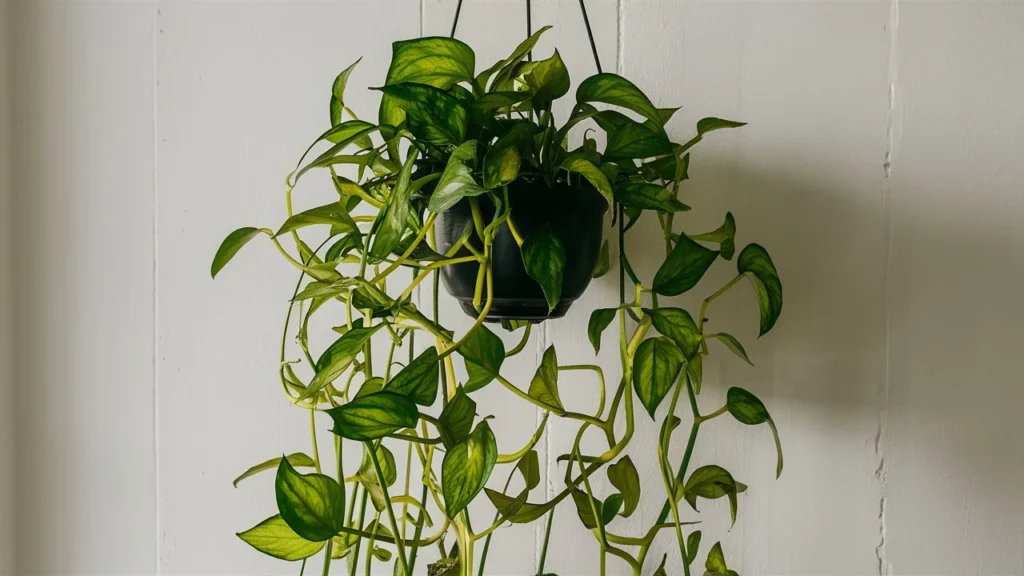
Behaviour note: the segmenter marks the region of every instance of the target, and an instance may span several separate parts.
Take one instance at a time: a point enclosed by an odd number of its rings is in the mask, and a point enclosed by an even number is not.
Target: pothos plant
[[[251,238],[266,235],[299,276],[284,321],[278,378],[287,401],[310,414],[311,449],[256,464],[235,481],[275,469],[276,513],[238,536],[257,550],[284,561],[302,561],[322,553],[324,575],[343,557],[348,562],[334,571],[370,574],[374,563],[393,562],[395,574],[414,574],[422,551],[437,544],[441,557],[425,569],[429,575],[483,575],[491,536],[506,523],[546,522],[538,575],[543,573],[554,513],[566,502],[598,542],[602,575],[609,554],[627,563],[634,574],[666,574],[664,557],[658,567],[646,557],[660,532],[673,533],[685,575],[690,575],[705,537],[693,527],[698,500],[727,498],[734,523],[738,497],[747,488],[719,465],[690,466],[697,434],[707,422],[728,414],[744,425],[768,425],[778,443],[776,426],[762,402],[745,389],[729,388],[725,405],[706,413],[699,407],[703,360],[713,340],[749,363],[742,344],[727,333],[707,331],[709,305],[743,280],[752,287],[760,309],[760,335],[772,329],[782,310],[782,284],[764,248],[751,243],[736,256],[736,276],[704,299],[698,314],[659,304],[659,297],[679,296],[695,287],[713,263],[735,257],[735,221],[730,213],[719,229],[696,234],[676,226],[675,215],[690,209],[678,198],[693,147],[709,132],[743,124],[715,118],[701,119],[691,140],[673,144],[663,128],[676,109],[657,108],[632,82],[614,74],[596,74],[579,83],[572,112],[564,123],[556,123],[551,104],[570,90],[569,74],[557,52],[545,60],[531,60],[531,52],[545,27],[522,43],[512,54],[477,75],[471,47],[447,37],[396,42],[376,124],[356,118],[343,99],[353,65],[336,77],[330,100],[331,127],[316,139],[285,183],[287,218],[279,228],[243,228],[230,233],[217,251],[210,271],[214,277]],[[606,403],[606,377],[599,365],[562,365],[552,344],[532,379],[525,387],[501,374],[502,362],[525,349],[531,324],[507,319],[505,329],[521,332],[521,342],[509,351],[485,323],[494,298],[494,239],[501,229],[513,233],[526,271],[539,285],[551,309],[558,303],[566,257],[559,238],[543,225],[524,237],[518,232],[509,185],[525,180],[553,195],[561,193],[556,184],[591,187],[619,211],[620,238],[643,216],[658,220],[667,256],[651,280],[637,277],[621,244],[619,267],[633,281],[632,297],[615,308],[593,310],[587,331],[596,355],[600,352],[603,332],[615,321],[621,371]],[[543,420],[526,445],[501,449],[472,396],[486,386],[497,386],[544,411]],[[462,335],[445,328],[439,315],[439,272],[462,263],[476,266],[475,323]],[[539,502],[530,493],[539,483],[538,444],[551,417],[580,423],[571,451],[558,459],[565,467],[561,491]],[[634,401],[662,425],[656,447],[662,485],[645,485],[625,450],[634,436]],[[303,176],[319,168],[329,172],[339,199],[301,212],[293,211],[293,189]],[[560,396],[559,379],[588,375],[594,381],[599,408],[591,415],[578,412]],[[665,501],[659,518],[642,534],[619,534],[614,520],[636,512],[643,492]],[[460,203],[469,205],[473,220],[444,251],[435,240],[435,219]],[[681,397],[689,404],[689,430],[682,462],[670,462],[669,449],[683,420],[675,415]],[[332,342],[314,343],[309,336],[310,318],[329,310],[338,336]],[[730,574],[719,542],[705,548],[705,574]],[[331,416],[332,457],[325,457],[314,416],[320,410]],[[587,431],[599,434],[608,446],[602,454],[587,454],[579,447]],[[430,279],[435,287],[430,311],[414,303],[415,288]],[[483,496],[494,506],[494,518],[470,518],[468,504]],[[355,470],[344,470],[343,453],[361,450],[363,463]],[[403,267],[409,275],[397,297],[386,289]],[[604,473],[615,492],[596,494],[593,478]],[[608,270],[607,242],[593,274]],[[404,480],[399,487],[396,454],[405,454]],[[316,248],[301,237],[321,229]],[[495,483],[491,475],[507,466],[507,480]],[[605,145],[590,137],[591,128],[605,132]],[[456,361],[463,361],[467,380],[457,378]],[[383,370],[375,369],[374,354],[384,353]],[[479,204],[485,200],[492,207],[487,217]],[[327,149],[309,159],[316,145]]]

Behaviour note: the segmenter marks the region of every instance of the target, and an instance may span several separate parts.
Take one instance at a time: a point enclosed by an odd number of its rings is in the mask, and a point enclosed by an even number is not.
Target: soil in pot
[[[494,299],[486,320],[492,322],[504,320],[526,320],[536,322],[564,316],[574,301],[582,295],[591,281],[602,243],[604,215],[609,206],[603,196],[585,181],[572,185],[562,182],[550,188],[544,181],[532,182],[520,179],[508,186],[514,224],[523,238],[546,224],[565,246],[566,254],[561,299],[551,312],[540,287],[526,272],[520,249],[505,223],[501,225],[496,235],[492,249],[494,281]],[[442,268],[442,279],[447,291],[458,300],[465,313],[476,318],[480,313],[472,306],[479,264],[463,263]],[[462,234],[467,225],[472,226],[472,216],[469,201],[464,199],[435,219],[435,231],[439,252],[446,253]],[[487,196],[480,196],[478,200],[486,222],[493,217],[495,207]],[[479,247],[480,241],[474,234],[470,239]],[[470,255],[464,248],[458,255]]]

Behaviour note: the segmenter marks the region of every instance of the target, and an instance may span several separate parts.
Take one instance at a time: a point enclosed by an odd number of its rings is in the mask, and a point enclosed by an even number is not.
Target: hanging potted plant
[[[547,522],[538,574],[543,573],[553,516],[562,502],[571,502],[583,526],[599,539],[601,572],[612,555],[642,575],[655,537],[672,532],[679,550],[674,560],[688,576],[703,539],[679,506],[683,500],[696,510],[697,499],[728,498],[734,522],[738,496],[746,487],[719,465],[689,466],[701,425],[728,413],[744,425],[767,425],[779,446],[777,429],[764,404],[746,389],[730,388],[724,406],[701,410],[702,360],[713,340],[748,362],[743,346],[730,334],[704,330],[711,302],[747,279],[759,303],[761,336],[773,328],[782,308],[782,288],[774,265],[763,248],[751,243],[736,257],[737,275],[703,300],[698,316],[658,301],[693,289],[714,263],[734,258],[736,226],[730,213],[720,228],[703,234],[675,230],[674,215],[689,208],[678,199],[692,149],[708,132],[743,124],[714,118],[699,121],[696,135],[682,145],[671,142],[663,127],[675,110],[658,108],[632,82],[613,74],[596,74],[579,83],[571,115],[559,124],[551,104],[569,92],[569,75],[557,52],[542,61],[528,58],[544,28],[508,56],[477,75],[473,50],[455,39],[425,38],[396,43],[376,124],[356,118],[343,99],[353,65],[336,77],[330,101],[331,125],[304,154],[285,186],[287,217],[277,229],[246,227],[230,233],[217,251],[210,271],[215,277],[249,240],[265,234],[299,275],[287,309],[278,377],[289,403],[310,413],[311,451],[272,458],[245,471],[235,482],[274,469],[277,512],[238,536],[259,551],[283,560],[301,562],[322,553],[322,575],[343,557],[353,575],[362,562],[368,575],[374,563],[394,563],[392,574],[415,575],[418,555],[437,552],[426,573],[451,576],[483,575],[490,538],[505,523]],[[628,275],[635,289],[617,308],[592,310],[587,334],[598,355],[604,331],[617,320],[621,377],[608,379],[597,364],[560,364],[554,345],[548,347],[528,387],[519,386],[501,372],[505,359],[526,350],[532,322],[563,314],[592,278],[608,270],[608,247],[601,237],[604,214],[614,205],[619,229],[620,289]],[[479,417],[473,394],[493,385],[545,412],[528,443],[501,451],[486,417]],[[571,450],[556,460],[566,463],[563,489],[547,501],[529,501],[540,480],[537,446],[551,416],[580,425]],[[643,216],[656,219],[664,233],[665,259],[652,280],[638,278],[630,267],[622,237]],[[626,451],[634,432],[634,400],[663,425],[657,443],[661,485],[645,487]],[[293,189],[306,173],[318,169],[330,172],[338,200],[299,212],[293,211]],[[664,501],[660,517],[644,533],[624,535],[614,521],[636,511],[644,489]],[[565,373],[592,379],[600,405],[593,414],[580,413],[558,390]],[[448,331],[438,314],[440,280],[476,320],[464,334]],[[686,453],[679,464],[668,461],[681,397],[691,405]],[[318,343],[307,328],[312,317],[332,308],[336,334],[331,343]],[[730,575],[720,543],[706,547],[706,573]],[[318,411],[331,417],[333,458],[322,450],[316,422]],[[435,286],[432,314],[413,301],[414,289],[429,278]],[[496,510],[490,523],[469,517],[469,503],[484,496]],[[521,335],[511,350],[483,323],[490,319]],[[604,453],[584,455],[580,445],[588,430],[608,443]],[[572,128],[585,125],[607,133],[605,146]],[[590,478],[605,473],[614,491],[597,494]],[[360,450],[361,466],[346,470],[344,451]],[[503,491],[489,480],[499,467],[508,467]],[[395,296],[396,271],[412,271]],[[468,377],[459,380],[454,366],[460,357]],[[414,459],[421,471],[418,486],[412,483]],[[398,444],[406,459],[401,466],[392,449]],[[313,229],[320,229],[320,243],[308,242]],[[405,475],[403,492],[395,487],[400,473]],[[665,557],[654,574],[666,575]]]

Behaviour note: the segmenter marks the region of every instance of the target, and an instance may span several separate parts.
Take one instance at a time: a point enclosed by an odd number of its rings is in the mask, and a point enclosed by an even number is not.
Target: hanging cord
[[[456,31],[461,11],[463,0],[458,0],[450,34],[450,38],[454,38]]]
[[[532,23],[531,4],[531,0],[526,0],[526,14],[527,34],[527,38],[530,38],[532,35]],[[532,61],[532,49],[527,55],[528,61]]]
[[[579,0],[582,15],[588,36],[593,55],[598,73],[602,73],[603,71],[595,41],[584,0]]]

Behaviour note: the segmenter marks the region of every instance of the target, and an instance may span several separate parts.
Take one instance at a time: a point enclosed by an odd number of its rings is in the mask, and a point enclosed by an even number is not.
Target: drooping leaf
[[[530,491],[538,486],[540,482],[539,459],[538,453],[534,450],[531,450],[518,461],[516,467],[523,476],[526,491]]]
[[[691,236],[692,240],[715,242],[719,243],[721,256],[727,260],[731,260],[735,252],[735,241],[736,227],[735,220],[731,212],[727,212],[725,222],[716,230],[708,233]]]
[[[666,573],[665,567],[667,560],[667,554],[664,554],[661,562],[659,566],[654,573],[653,576],[667,576],[667,571]]]
[[[719,253],[704,247],[685,236],[681,236],[675,246],[657,272],[652,285],[653,290],[659,294],[667,296],[677,296],[693,288],[700,280],[717,257]]]
[[[457,444],[465,439],[470,433],[476,410],[476,402],[468,395],[463,387],[459,387],[440,414],[438,430],[445,447],[450,449]]]
[[[622,495],[624,506],[622,512],[622,517],[629,517],[636,509],[640,501],[641,487],[639,475],[629,456],[625,456],[616,463],[608,467],[607,474],[610,482]]]
[[[330,226],[339,233],[359,233],[358,227],[341,202],[333,202],[328,204],[310,209],[292,216],[286,220],[275,236],[279,236],[310,225],[326,225]]]
[[[758,301],[760,313],[760,336],[765,334],[772,329],[781,313],[783,304],[782,285],[775,267],[766,250],[758,244],[750,244],[740,253],[737,263],[738,271],[749,279],[754,288]]]
[[[425,261],[432,262],[442,261],[446,258],[442,255],[432,250],[427,242],[420,239],[409,255],[407,261],[403,264],[412,267],[418,267],[416,263]],[[398,256],[405,254],[416,238],[417,234],[409,233],[402,240],[392,253],[393,255]]]
[[[345,512],[344,491],[337,481],[327,476],[320,474],[303,475],[296,472],[286,459],[282,459],[279,465],[275,485],[275,490],[280,516],[297,535],[312,542],[321,542],[331,539],[344,526]]]
[[[425,350],[388,382],[384,389],[406,396],[418,405],[429,406],[433,404],[437,396],[439,376],[439,365],[436,347],[432,346]]]
[[[609,133],[603,159],[612,163],[623,160],[643,159],[672,154],[673,147],[663,129],[659,125],[657,129],[653,129],[643,124],[636,122],[626,117],[624,122]]]
[[[599,353],[601,342],[601,336],[604,330],[610,325],[614,318],[617,310],[613,308],[611,309],[597,309],[592,312],[588,325],[588,336],[595,350],[595,354]]]
[[[539,284],[544,294],[549,307],[549,313],[557,306],[561,298],[563,275],[566,263],[566,253],[563,244],[546,223],[540,228],[532,232],[525,240],[521,249],[525,269],[528,275]]]
[[[551,26],[545,26],[520,43],[509,57],[497,63],[489,69],[483,72],[477,77],[476,82],[477,86],[482,90],[486,90],[491,76],[494,75],[494,86],[507,84],[518,64],[533,50],[541,35],[551,28]]]
[[[484,188],[493,189],[512,183],[518,177],[521,163],[520,146],[531,141],[537,127],[529,121],[516,122],[508,132],[492,144],[483,161],[482,169]]]
[[[532,325],[532,322],[528,320],[512,319],[502,319],[501,324],[502,328],[509,332],[513,332],[522,328]]]
[[[686,543],[687,555],[686,560],[687,564],[692,564],[697,556],[699,547],[702,537],[702,533],[700,530],[696,530],[688,535]]]
[[[354,250],[361,250],[363,246],[361,234],[357,233],[352,233],[343,236],[333,244],[329,248],[324,257],[326,261],[338,261]]]
[[[595,497],[589,497],[586,492],[570,485],[570,493],[573,499],[579,519],[588,530],[592,530],[598,527],[594,512],[595,509],[600,515],[604,503],[599,499]]]
[[[763,403],[754,395],[748,391],[734,386],[727,391],[727,408],[736,420],[746,425],[756,425],[767,423],[772,431],[777,451],[777,477],[781,475],[783,468],[783,453],[777,427]]]
[[[673,154],[664,156],[645,163],[640,167],[646,181],[650,181],[663,180],[669,183],[676,182],[681,182],[688,179],[689,153],[685,153],[680,157],[678,152],[679,148],[675,147]]]
[[[709,132],[722,129],[731,128],[735,128],[745,126],[746,122],[740,122],[711,117],[708,117],[698,121],[697,126],[698,135],[703,135]]]
[[[384,93],[386,100],[393,109],[404,111],[406,127],[418,139],[428,143],[442,145],[460,145],[465,137],[468,119],[468,113],[465,106],[459,99],[445,91],[428,85],[409,83],[386,85],[377,89]]]
[[[677,379],[685,360],[683,354],[670,338],[659,337],[646,340],[638,347],[633,360],[633,381],[635,392],[653,420],[656,410]]]
[[[499,374],[500,368],[505,358],[505,349],[502,340],[485,326],[481,325],[474,329],[467,335],[464,343],[458,349],[458,353],[464,358],[469,379],[465,384],[466,392],[472,392],[486,386]]]
[[[353,400],[345,404],[326,411],[334,421],[332,432],[350,440],[363,441],[377,439],[402,429],[416,427],[419,415],[415,404],[406,397],[388,390],[382,390]]]
[[[752,366],[754,365],[750,360],[741,343],[736,338],[729,334],[725,333],[709,334],[707,338],[713,338],[718,340],[725,344],[734,354]]]
[[[610,267],[609,246],[608,241],[604,240],[601,247],[598,260],[592,275],[593,278],[599,278],[604,276],[608,271]]]
[[[595,164],[580,154],[573,154],[568,156],[563,162],[561,167],[567,171],[579,174],[585,178],[596,189],[601,193],[610,206],[614,204],[613,188],[608,176]]]
[[[470,435],[454,446],[446,453],[442,463],[441,483],[447,516],[452,519],[457,515],[483,490],[496,462],[497,456],[497,446],[495,438],[486,421],[481,421]]]
[[[500,493],[490,489],[485,489],[485,493],[495,507],[504,518],[510,522],[515,523],[529,523],[534,521],[541,517],[553,508],[557,504],[554,500],[541,504],[525,503],[517,501],[517,499]]]
[[[227,236],[218,249],[213,260],[211,267],[211,277],[215,278],[217,274],[234,256],[242,247],[258,234],[263,233],[269,233],[269,231],[251,227],[244,227],[234,231]]]
[[[442,212],[450,208],[463,198],[478,196],[488,191],[477,183],[473,176],[477,155],[477,140],[470,140],[460,145],[453,151],[432,195],[428,206],[431,211],[438,213]]]
[[[558,383],[558,366],[555,348],[552,344],[545,351],[542,361],[531,382],[529,389],[529,395],[539,401],[560,411],[564,410],[559,394]]]
[[[334,126],[341,124],[343,117],[344,105],[344,93],[351,73],[361,60],[361,58],[338,74],[332,86],[332,93],[329,106],[331,125]],[[332,140],[334,143],[338,140]]]
[[[237,487],[240,482],[259,473],[264,471],[277,469],[280,465],[281,457],[273,458],[251,467],[244,472],[233,481],[233,486]],[[294,467],[311,467],[315,466],[313,459],[304,453],[294,453],[287,456],[289,463]]]
[[[391,451],[382,443],[377,443],[375,450],[378,462],[380,465],[382,474],[384,478],[385,485],[389,487],[395,484],[398,476],[395,458]],[[369,451],[369,443],[363,444],[363,457],[359,468],[355,476],[361,482],[380,483],[371,457]]]
[[[410,180],[418,153],[415,148],[411,148],[402,169],[381,213],[378,217],[376,229],[368,255],[377,260],[381,260],[390,255],[398,246],[406,229],[411,211],[410,199],[413,192]]]
[[[581,83],[577,90],[577,102],[582,103],[599,102],[629,109],[661,125],[662,115],[645,94],[630,81],[618,75],[609,73],[603,73],[589,77]]]
[[[616,493],[609,496],[604,502],[600,510],[602,525],[606,525],[610,523],[623,507],[623,495]]]
[[[536,62],[525,78],[527,84],[533,93],[532,101],[535,109],[540,110],[545,108],[552,102],[568,93],[571,85],[569,73],[556,49],[554,53],[550,58]]]
[[[738,484],[727,470],[717,465],[707,465],[695,470],[685,484],[682,491],[684,499],[696,510],[696,498],[716,499],[726,496],[729,500],[731,521],[735,524],[737,508],[737,495],[739,491]]]
[[[665,212],[675,212],[686,211],[691,208],[678,200],[670,190],[656,184],[652,184],[639,179],[622,180],[616,184],[614,192],[616,201],[627,207]]]
[[[324,541],[314,542],[304,539],[293,531],[279,514],[267,519],[246,531],[237,534],[238,537],[257,550],[263,553],[278,559],[288,561],[299,561],[310,557],[318,553],[325,545]]]
[[[688,358],[686,366],[686,374],[693,386],[695,394],[700,394],[702,383],[702,378],[703,374],[702,367],[702,354],[694,354]]]
[[[426,84],[446,91],[460,82],[472,80],[475,67],[475,54],[469,46],[458,40],[440,37],[429,37],[397,42],[393,43],[393,54],[391,63],[386,79],[387,84],[409,83]],[[381,100],[380,115],[380,123],[397,126],[406,118],[398,103],[386,96]]]
[[[505,91],[501,92],[493,92],[482,96],[475,101],[474,106],[479,110],[487,112],[503,109],[510,107],[530,99],[532,93],[525,91]]]
[[[362,350],[363,346],[384,324],[378,324],[369,328],[363,327],[361,319],[358,324],[354,323],[353,328],[340,337],[325,350],[317,361],[316,366],[317,373],[299,399],[310,398],[336,379],[352,364],[356,357]]]
[[[654,327],[658,332],[672,340],[684,354],[688,358],[694,355],[698,349],[701,341],[700,331],[692,317],[686,310],[679,308],[664,307],[655,309],[643,309],[644,313],[650,316]]]

